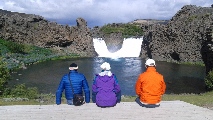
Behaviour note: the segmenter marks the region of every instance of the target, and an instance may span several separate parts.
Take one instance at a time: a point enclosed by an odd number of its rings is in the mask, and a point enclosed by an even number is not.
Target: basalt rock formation
[[[207,29],[206,36],[207,39],[203,41],[201,50],[202,58],[205,64],[206,68],[206,73],[207,73],[212,70],[213,70],[213,22],[211,26],[211,27]]]
[[[100,29],[102,28],[97,26],[95,27],[91,30],[92,37],[95,38],[102,38],[105,42],[108,49],[108,51],[112,53],[117,51],[121,49],[123,42],[123,38],[121,33],[116,33],[104,34],[103,31],[102,33]],[[116,23],[112,24],[114,26],[119,26],[119,24],[114,24]]]
[[[103,40],[104,39],[106,44],[109,51],[109,52],[113,52],[112,53],[117,51],[121,49],[123,43],[123,39],[122,34],[118,33],[111,33],[111,34],[103,36]]]
[[[198,7],[194,5],[186,5],[179,10],[166,25],[160,24],[155,24],[146,26],[143,44],[142,48],[141,57],[145,58],[149,57],[159,61],[163,61],[184,62],[204,62],[206,66],[206,72],[212,70],[213,54],[212,30],[213,22],[213,7]]]
[[[61,52],[62,53],[74,53],[83,56],[91,57],[96,55],[96,53],[94,49],[93,42],[91,35],[90,30],[87,26],[86,22],[83,18],[79,18],[75,21],[77,22],[77,26],[60,25],[54,22],[50,22],[46,20],[42,17],[37,15],[27,14],[7,11],[5,10],[0,10],[0,38],[24,44],[29,44],[41,47],[48,48],[52,48],[57,50]]]

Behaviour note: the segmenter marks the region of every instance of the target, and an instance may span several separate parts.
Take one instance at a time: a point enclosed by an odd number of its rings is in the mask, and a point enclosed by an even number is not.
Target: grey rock
[[[51,22],[46,20],[42,17],[37,15],[31,14],[20,13],[7,11],[5,10],[0,10],[0,38],[2,38],[6,40],[11,41],[17,42],[23,44],[29,44],[45,48],[50,48],[58,50],[59,53],[64,54],[74,53],[83,56],[92,57],[97,55],[93,46],[93,41],[90,33],[90,29],[87,26],[87,25],[86,21],[82,18],[77,18],[76,23],[77,21],[77,26],[60,25],[54,22]]]
[[[179,10],[172,18],[167,24],[155,24],[149,25],[145,28],[149,28],[145,32],[143,44],[142,46],[141,57],[145,58],[149,57],[159,61],[186,62],[204,62],[206,66],[206,73],[213,69],[212,62],[213,54],[212,44],[212,39],[213,11],[213,7],[198,7],[194,5],[186,5]]]

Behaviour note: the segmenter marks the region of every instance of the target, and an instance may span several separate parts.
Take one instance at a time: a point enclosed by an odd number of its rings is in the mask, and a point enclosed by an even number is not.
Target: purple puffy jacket
[[[97,74],[95,77],[92,87],[93,94],[97,94],[94,96],[96,96],[93,101],[93,102],[96,101],[94,102],[98,105],[96,106],[103,107],[108,107],[115,106],[117,102],[117,98],[116,95],[119,91],[120,93],[120,85],[119,87],[118,82],[116,77],[113,73],[111,76],[106,75],[100,76],[102,75]]]

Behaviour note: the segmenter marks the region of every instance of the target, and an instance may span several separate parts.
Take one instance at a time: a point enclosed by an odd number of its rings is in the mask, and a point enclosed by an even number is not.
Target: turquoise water
[[[88,81],[90,87],[91,87],[93,79],[95,73],[101,72],[100,65],[105,61],[111,63],[111,71],[117,76],[123,95],[135,95],[134,86],[136,81],[139,74],[145,71],[144,60],[140,58],[121,58],[117,59],[103,58],[98,57],[96,58],[91,58],[59,60],[54,61],[50,61],[29,66],[25,69],[16,71],[12,75],[12,79],[9,83],[9,85],[19,84],[20,83],[24,83],[28,86],[33,87],[38,87],[41,93],[55,93],[62,76],[66,73],[68,73],[68,69],[69,65],[73,62],[77,63],[79,67],[79,72],[83,73],[86,77]],[[205,67],[199,66],[185,65],[181,65],[173,63],[161,62],[156,62],[157,71],[163,75],[167,86],[166,93],[168,94],[173,93],[177,94],[178,93],[200,93],[205,92],[205,87],[203,79],[205,75]]]

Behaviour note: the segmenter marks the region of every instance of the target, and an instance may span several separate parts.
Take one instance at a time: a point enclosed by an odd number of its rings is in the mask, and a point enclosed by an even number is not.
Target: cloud
[[[87,22],[89,26],[99,26],[110,23],[124,23],[132,21],[136,19],[162,19],[166,20],[171,19],[172,16],[185,5],[195,5],[205,7],[210,7],[212,3],[212,0],[154,0],[65,0],[61,1],[57,0],[0,0],[0,9],[30,14],[34,14],[42,16],[46,19],[57,22],[57,23],[62,24],[76,25],[76,18],[80,17],[84,18]]]

